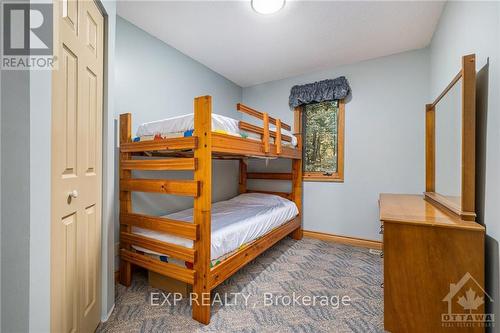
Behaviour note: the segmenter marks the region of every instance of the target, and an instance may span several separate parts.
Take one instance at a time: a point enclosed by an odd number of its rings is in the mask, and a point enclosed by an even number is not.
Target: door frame
[[[110,18],[102,0],[94,0],[102,14],[104,18],[103,59],[103,86],[102,153],[101,202],[101,304],[101,323],[107,321],[111,315],[115,305],[115,232],[116,210],[115,171],[116,152],[118,148],[116,139],[117,123],[110,102],[114,97],[110,92],[113,78],[110,74],[110,69],[115,67],[109,64],[110,44]],[[108,294],[113,294],[109,303]],[[116,7],[114,20],[116,28]],[[118,1],[113,1],[116,5]],[[116,32],[112,37],[115,38]]]
[[[101,270],[99,294],[100,302],[100,322],[106,321],[114,308],[114,227],[115,216],[114,207],[115,196],[114,185],[110,189],[105,184],[110,179],[114,180],[115,167],[114,169],[115,160],[114,155],[115,145],[114,134],[109,134],[115,132],[115,124],[113,111],[110,107],[110,100],[114,97],[109,95],[110,90],[109,55],[109,37],[110,29],[109,24],[110,18],[102,0],[84,0],[87,1],[94,1],[104,20],[103,29],[103,74],[102,95],[101,158],[101,182],[100,186],[101,196],[101,238],[100,261]],[[52,300],[53,294],[51,289],[52,281],[52,265],[49,261],[50,274],[49,272],[49,297],[50,295],[48,319],[50,329],[52,326]],[[52,204],[53,199],[52,194],[52,177],[50,177],[50,221],[49,226],[50,230],[53,219]],[[52,261],[52,231],[50,231],[49,239],[49,260]],[[55,92],[51,89],[51,93],[50,100],[51,104],[50,109],[50,123],[52,127],[52,118],[53,108],[52,97]],[[113,305],[109,307],[107,294],[109,294],[111,288],[113,295]],[[54,26],[53,37],[56,40],[58,32],[54,17],[53,28]],[[50,70],[50,81],[52,86],[52,77],[54,70]],[[50,161],[52,161],[52,156],[53,152],[50,148]],[[110,264],[112,274],[109,274],[109,268]],[[49,141],[51,147],[52,145],[52,137]],[[52,172],[52,163],[50,167],[50,172]],[[109,232],[110,226],[112,226],[111,232]],[[110,256],[112,259],[111,263],[109,260]],[[107,151],[112,149],[112,153]],[[108,313],[108,306],[110,309]]]

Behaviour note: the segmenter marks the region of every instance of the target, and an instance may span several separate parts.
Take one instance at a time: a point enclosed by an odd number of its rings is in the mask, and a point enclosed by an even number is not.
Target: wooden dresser
[[[470,317],[453,317],[449,314],[465,314],[476,315],[485,313],[485,307],[478,297],[488,297],[481,288],[484,288],[484,244],[485,228],[476,222],[465,221],[454,215],[446,213],[423,199],[423,195],[409,195],[381,194],[379,202],[383,236],[384,282],[384,322],[385,330],[391,332],[484,332],[484,322],[474,322],[474,327],[462,327],[470,322]],[[456,322],[457,318],[466,318],[467,322]],[[470,288],[475,294],[470,293],[468,298],[466,293]]]

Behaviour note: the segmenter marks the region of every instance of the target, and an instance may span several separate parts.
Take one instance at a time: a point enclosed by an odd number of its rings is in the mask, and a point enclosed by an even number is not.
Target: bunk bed
[[[139,131],[140,137],[133,140],[131,130],[131,114],[120,114],[120,282],[127,287],[131,285],[132,265],[136,265],[165,276],[191,284],[196,302],[192,302],[192,317],[200,323],[208,324],[210,320],[210,291],[216,287],[264,251],[288,235],[297,240],[302,239],[302,148],[300,107],[294,110],[294,135],[291,126],[277,119],[242,104],[237,104],[237,110],[262,121],[262,127],[243,121],[236,121],[212,114],[212,101],[210,96],[201,96],[194,99],[194,114],[142,125]],[[194,208],[161,217],[133,213],[131,193],[135,191],[194,197]],[[240,172],[239,187],[240,195],[226,202],[212,203],[211,196],[212,159],[238,159]],[[292,160],[291,173],[248,173],[246,159],[253,158],[287,158]],[[227,234],[218,231],[228,222],[217,218],[218,212],[234,219],[234,223],[246,228],[253,237],[242,238],[225,248],[214,248]],[[246,179],[287,180],[292,182],[291,193],[249,190]],[[164,171],[187,170],[195,171],[193,179],[144,179],[132,177],[132,170]],[[192,264],[183,266],[170,262],[164,262],[151,257],[148,253],[162,254]],[[174,131],[167,128],[175,122],[176,130],[183,135],[150,135],[160,128],[170,133]],[[211,127],[220,120],[223,129]],[[257,215],[266,215],[266,218],[255,219]],[[257,206],[266,213],[254,210]],[[224,123],[230,127],[224,129]],[[247,213],[238,213],[239,209]]]

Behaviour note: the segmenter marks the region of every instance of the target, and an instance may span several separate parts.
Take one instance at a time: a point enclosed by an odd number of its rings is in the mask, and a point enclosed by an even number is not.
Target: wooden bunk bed
[[[121,114],[120,120],[120,283],[126,286],[131,286],[132,265],[136,265],[171,278],[192,284],[194,296],[200,302],[193,302],[192,315],[194,320],[207,325],[210,320],[210,291],[267,249],[288,235],[297,240],[302,238],[301,212],[302,208],[302,154],[300,109],[295,109],[294,122],[294,131],[297,138],[297,147],[282,144],[292,139],[288,136],[282,135],[281,128],[291,130],[290,126],[277,119],[241,104],[236,105],[239,111],[263,121],[263,128],[243,121],[238,122],[240,129],[261,135],[261,140],[248,139],[212,131],[212,101],[210,96],[202,96],[194,99],[194,134],[190,137],[170,138],[157,140],[133,142],[131,132],[131,114]],[[239,193],[258,192],[278,195],[294,202],[300,214],[230,255],[217,265],[211,268],[211,221],[212,159],[240,159]],[[149,192],[194,197],[193,223],[174,220],[168,218],[137,214],[132,211],[131,191]],[[248,173],[244,159],[249,157],[292,158],[292,171],[288,173]],[[194,170],[194,179],[184,180],[162,179],[142,179],[132,178],[132,170],[168,171],[175,170]],[[251,191],[247,189],[247,179],[288,180],[292,182],[292,193],[261,191]],[[132,232],[132,226],[165,233],[193,241],[193,247],[189,248],[138,235]],[[135,250],[132,246],[137,246],[194,264],[192,269],[154,259]],[[271,130],[269,124],[275,125],[276,131]],[[144,156],[136,160],[134,155]]]

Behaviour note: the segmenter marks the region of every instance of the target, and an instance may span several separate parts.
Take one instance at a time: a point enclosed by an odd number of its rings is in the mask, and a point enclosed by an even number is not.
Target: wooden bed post
[[[194,242],[194,248],[196,255],[194,266],[196,273],[193,286],[194,295],[192,305],[192,318],[203,324],[208,324],[210,320],[210,290],[209,279],[210,275],[211,243],[211,195],[212,163],[211,121],[212,103],[210,96],[195,97],[194,106],[194,133],[197,138],[197,148],[195,148],[194,155],[197,163],[197,167],[194,173],[194,180],[197,181],[200,188],[199,195],[194,200],[194,223],[199,227],[199,239]]]
[[[476,210],[475,203],[475,193],[476,171],[475,169],[476,153],[476,69],[475,54],[462,56],[462,148],[462,159],[461,208],[462,212],[469,212],[474,214]]]
[[[120,114],[120,145],[131,142],[131,113]],[[132,268],[131,263],[124,260],[120,260],[120,283],[128,288],[131,284]],[[120,213],[132,213],[131,191],[120,191],[119,195],[120,203]],[[120,153],[120,161],[119,172],[120,180],[131,178],[131,170],[126,170],[122,168],[123,161],[132,159],[130,153]],[[120,232],[131,232],[131,227],[128,225],[124,225],[120,224]],[[130,251],[130,245],[120,242],[120,248],[124,248]]]
[[[263,137],[264,151],[266,154],[270,152],[270,141],[269,122],[269,116],[267,112],[264,112],[263,115]]]
[[[239,192],[240,194],[248,192],[247,191],[247,164],[244,159],[240,159],[239,162],[239,174],[240,172],[239,179]]]
[[[276,150],[277,155],[280,155],[282,150],[281,130],[281,121],[280,119],[276,119],[276,136],[275,140]]]
[[[431,104],[426,104],[426,142],[425,141],[426,149],[426,192],[435,192],[435,107]]]
[[[301,226],[297,229],[291,233],[292,238],[296,240],[302,239],[303,235],[303,231],[302,216],[303,212],[302,205],[302,141],[302,108],[299,106],[294,109],[294,134],[297,138],[297,149],[299,149],[301,155],[301,159],[292,159],[292,198],[298,208],[299,212],[299,217],[301,222]]]

